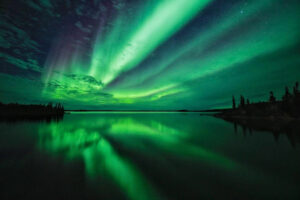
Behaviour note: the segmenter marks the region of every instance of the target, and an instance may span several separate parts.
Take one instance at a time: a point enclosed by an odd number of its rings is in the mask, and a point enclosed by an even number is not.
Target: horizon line
[[[173,110],[115,110],[109,109],[105,110],[99,109],[67,109],[64,111],[77,112],[89,112],[93,111],[102,112],[217,112],[227,110],[231,108],[225,108],[223,109],[216,109],[198,110],[189,110],[185,109],[175,110],[171,109]]]

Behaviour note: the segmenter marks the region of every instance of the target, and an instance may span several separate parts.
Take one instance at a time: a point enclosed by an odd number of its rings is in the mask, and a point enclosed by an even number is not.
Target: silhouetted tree
[[[62,104],[58,103],[53,106],[51,102],[45,105],[32,105],[34,104],[29,105],[25,105],[16,103],[4,104],[0,104],[0,118],[5,117],[12,116],[12,117],[16,116],[20,117],[21,116],[26,116],[38,118],[49,117],[63,116],[64,112],[64,108],[63,108]]]
[[[295,96],[297,96],[297,95],[299,92],[299,84],[300,83],[296,82],[294,87],[293,90]]]
[[[47,105],[47,109],[49,109],[49,110],[53,108],[53,103],[51,102],[50,101]]]
[[[250,102],[248,98],[247,99],[242,95],[240,95],[240,101],[238,107],[237,105],[236,100],[234,96],[232,96],[232,106],[233,110],[226,111],[222,112],[219,116],[235,116],[233,115],[240,116],[238,115],[253,116],[274,117],[283,118],[287,117],[300,119],[300,99],[299,82],[296,82],[293,87],[293,93],[290,93],[289,88],[285,86],[285,92],[281,100],[277,100],[275,96],[273,91],[270,91],[269,101]],[[240,108],[236,110],[234,110],[235,108]]]
[[[236,103],[235,98],[236,97],[232,96],[232,108],[235,109],[236,109]]]
[[[240,107],[244,107],[245,105],[245,99],[241,94],[240,99]]]
[[[273,91],[270,91],[270,95],[269,100],[270,103],[275,103],[276,101],[276,99],[274,95]]]
[[[289,89],[286,85],[285,90],[285,95],[283,97],[283,101],[288,101],[290,99],[291,95],[289,91]]]

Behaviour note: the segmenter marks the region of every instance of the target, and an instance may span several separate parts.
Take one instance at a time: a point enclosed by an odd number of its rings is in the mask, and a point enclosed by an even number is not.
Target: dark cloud
[[[97,81],[94,77],[86,75],[70,74],[66,74],[63,76],[73,79],[75,81],[82,82],[80,81],[90,84],[100,86],[101,86],[102,88],[103,84],[101,81]]]

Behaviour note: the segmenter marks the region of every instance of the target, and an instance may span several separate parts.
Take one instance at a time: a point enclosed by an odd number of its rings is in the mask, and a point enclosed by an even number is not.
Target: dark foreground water
[[[197,114],[167,113],[73,113],[65,116],[63,120],[58,122],[0,122],[0,176],[1,186],[0,199],[131,199],[135,200],[152,199],[300,199],[300,143],[283,134],[278,136],[268,132],[244,132],[239,126],[236,131],[232,124],[223,120]]]

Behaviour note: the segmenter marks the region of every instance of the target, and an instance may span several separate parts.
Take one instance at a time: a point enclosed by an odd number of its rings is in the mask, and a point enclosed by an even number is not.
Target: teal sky
[[[266,100],[271,89],[279,99],[286,86],[292,86],[296,80],[300,81],[300,4],[298,0],[174,0],[137,0],[133,1],[119,0],[53,0],[18,0],[14,1],[2,0],[0,6],[0,101],[5,102],[33,103],[60,102],[69,109],[207,109],[227,107],[231,105],[231,97],[243,94],[252,101]]]

